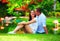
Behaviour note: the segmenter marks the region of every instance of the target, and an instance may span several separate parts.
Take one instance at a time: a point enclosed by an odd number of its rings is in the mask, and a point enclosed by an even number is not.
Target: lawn
[[[50,17],[52,18],[47,18],[47,29],[48,27],[49,34],[17,34],[13,35],[5,33],[0,33],[0,41],[60,41],[60,35],[51,34],[50,31],[51,33],[51,28],[53,28],[54,27],[53,20],[57,19],[57,21],[58,19],[60,23],[60,18],[54,18]],[[11,28],[15,28],[16,27],[12,25],[8,27],[10,27],[10,29],[9,32],[11,30],[14,30],[12,29]]]
[[[56,35],[48,34],[49,35],[43,34],[18,34],[14,35],[4,34],[0,34],[0,41],[60,41],[60,35]]]

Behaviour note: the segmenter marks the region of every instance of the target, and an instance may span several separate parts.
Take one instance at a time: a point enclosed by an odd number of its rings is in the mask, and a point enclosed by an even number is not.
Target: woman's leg
[[[16,32],[20,29],[24,27],[24,25],[22,24],[21,24],[17,25],[17,27],[12,31],[7,33],[10,34],[16,34]]]
[[[25,26],[21,24],[19,25],[13,30],[15,33],[20,29],[24,27]]]
[[[28,33],[33,33],[32,30],[29,25],[25,25],[25,28]]]

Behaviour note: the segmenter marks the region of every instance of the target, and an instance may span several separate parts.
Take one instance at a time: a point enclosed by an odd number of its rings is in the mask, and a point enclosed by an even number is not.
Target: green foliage
[[[7,11],[8,6],[7,6],[6,2],[5,4],[1,2],[0,3],[0,17],[3,17],[8,14]]]
[[[57,32],[57,34],[60,34],[60,28]]]
[[[13,15],[18,16],[18,15],[15,11],[14,13],[14,9],[20,7],[22,3],[22,0],[17,1],[15,0],[11,1],[13,0],[9,0],[10,3],[6,5],[10,8],[7,9],[8,13]]]
[[[50,12],[53,11],[53,5],[54,5],[54,1],[53,0],[43,0],[42,2],[38,2],[37,0],[31,1],[31,0],[18,0],[17,2],[16,0],[8,0],[9,2],[8,4],[5,5],[3,4],[3,6],[2,5],[0,5],[0,13],[3,13],[0,15],[1,18],[2,16],[4,17],[6,15],[8,14],[9,15],[10,14],[10,15],[14,15],[15,16],[25,15],[26,14],[26,11],[24,12],[24,11],[21,11],[22,12],[18,11],[18,14],[16,13],[16,11],[14,11],[15,8],[21,8],[22,6],[25,6],[26,4],[29,5],[27,6],[27,13],[29,13],[28,10],[35,10],[36,8],[41,8],[42,12],[47,16],[49,16],[50,15],[51,16],[52,15],[53,16]],[[60,4],[59,1],[57,0],[57,2],[56,2],[56,9],[57,11],[60,10]],[[2,15],[2,14],[4,14]],[[23,12],[23,13],[22,13]],[[27,14],[28,15],[28,14]],[[4,15],[4,16],[3,15]]]
[[[42,10],[42,13],[43,11],[45,15],[47,16],[49,15],[47,14],[53,10],[53,6],[52,6],[53,4],[53,0],[48,0],[50,1],[47,0],[45,1],[43,1],[40,6],[41,6]]]
[[[41,2],[37,2],[36,4],[32,4],[32,6],[30,3],[29,7],[31,10],[35,10],[37,8],[41,8],[42,12],[47,16],[49,15],[49,11],[50,13],[53,9],[53,5],[54,1],[52,0],[44,0]]]
[[[28,9],[30,10],[34,10],[39,7],[40,8],[43,10],[41,11],[45,13],[44,14],[48,16],[48,12],[52,11],[53,9],[52,10],[53,6],[53,2],[54,4],[53,0],[43,0],[42,2],[38,2],[37,0],[32,1],[30,0],[22,0],[24,1],[20,0],[19,1],[13,0],[14,1],[10,0],[8,1],[10,1],[10,5],[9,3],[8,6],[10,8],[7,9],[8,13],[15,15],[14,10],[16,8],[18,8],[22,6],[27,3],[28,5]],[[35,2],[33,3],[31,5],[31,2]]]
[[[56,7],[57,5],[56,10],[60,10],[60,4],[58,0],[57,3]]]

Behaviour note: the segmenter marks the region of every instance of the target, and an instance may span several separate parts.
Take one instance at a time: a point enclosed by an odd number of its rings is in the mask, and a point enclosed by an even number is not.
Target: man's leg
[[[33,33],[32,30],[29,25],[25,25],[25,28],[28,33]]]

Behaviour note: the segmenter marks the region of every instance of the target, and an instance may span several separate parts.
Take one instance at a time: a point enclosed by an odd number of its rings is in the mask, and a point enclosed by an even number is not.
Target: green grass
[[[5,34],[0,34],[0,41],[60,41],[60,35],[56,35],[48,34],[49,35],[43,34],[17,34],[13,35]]]
[[[53,28],[54,24],[53,25],[53,20],[57,19],[57,21],[58,19],[60,23],[60,18],[54,18],[50,17],[52,18],[47,18],[47,26],[49,33],[49,34],[18,34],[12,35],[4,33],[0,33],[0,41],[60,41],[60,35],[55,35],[50,33],[51,32],[51,28]],[[15,26],[11,25],[9,27],[9,31],[13,30],[14,29],[16,25]]]

